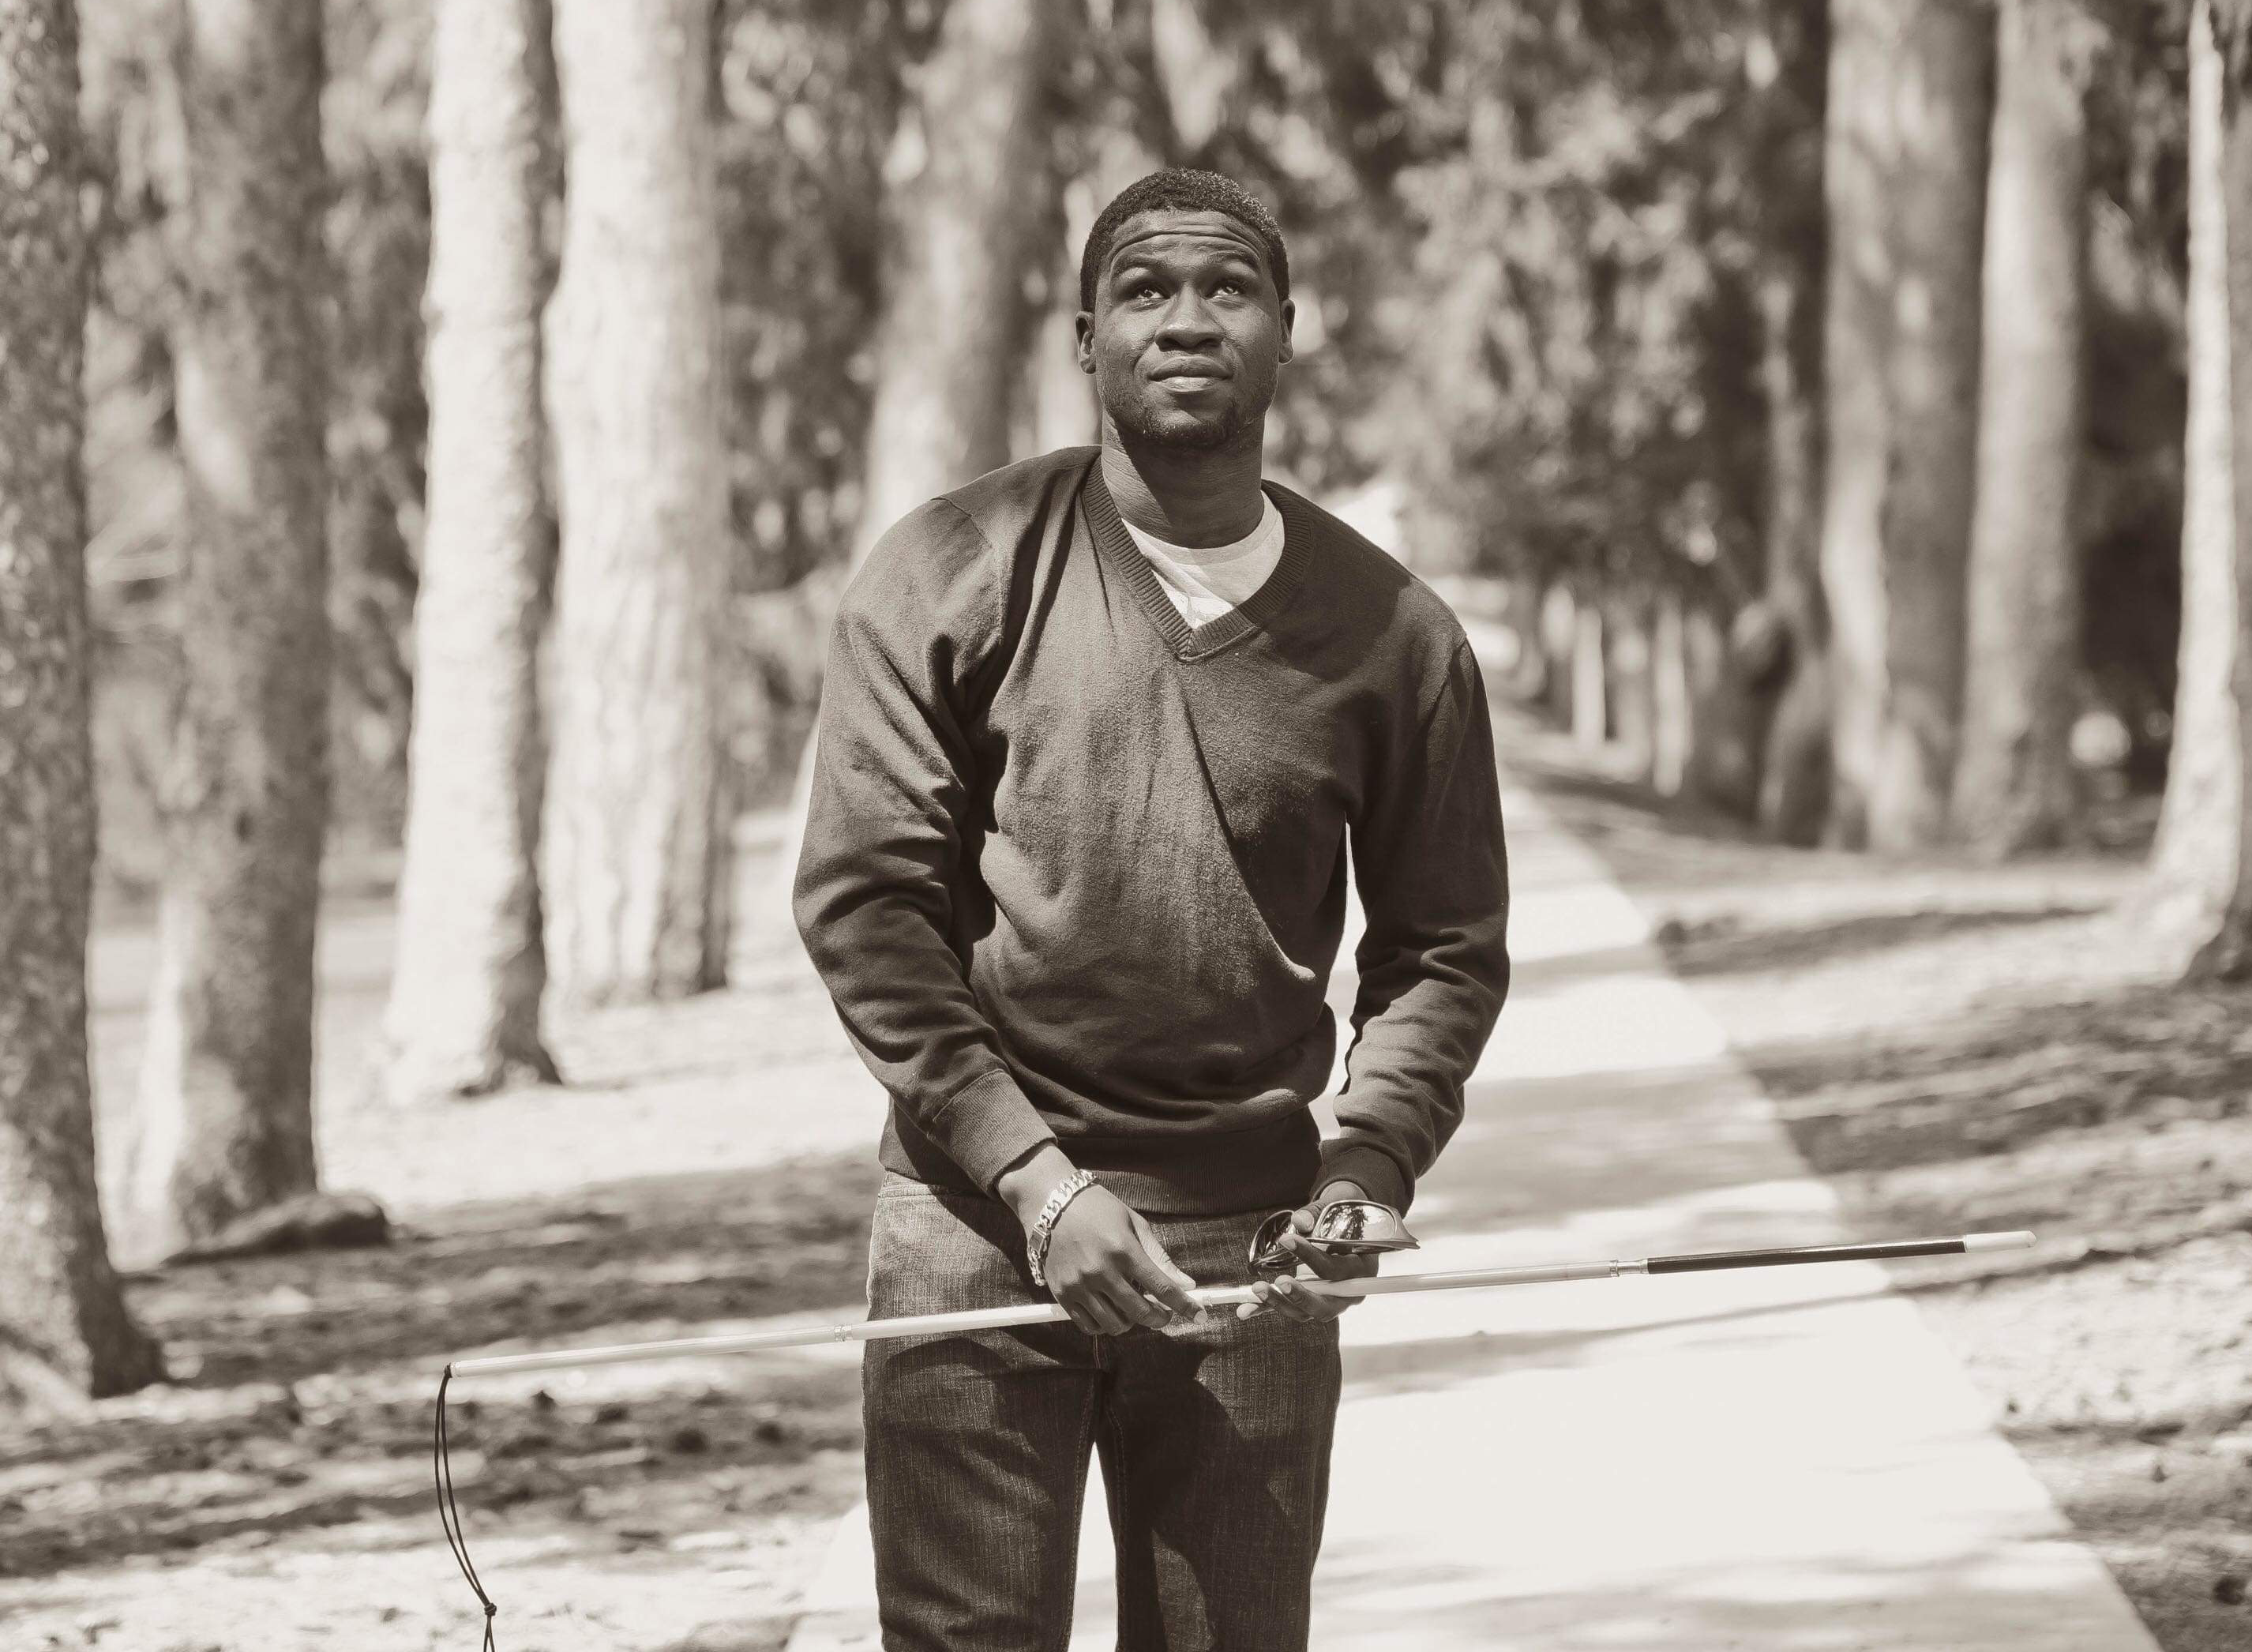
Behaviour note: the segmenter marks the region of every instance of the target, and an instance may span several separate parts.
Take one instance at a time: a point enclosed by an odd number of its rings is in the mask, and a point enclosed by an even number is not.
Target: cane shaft
[[[1296,1286],[1319,1296],[1348,1297],[1606,1279],[1629,1274],[1658,1274],[1805,1263],[1966,1253],[2030,1246],[2031,1232],[2007,1232],[1869,1244],[1706,1253],[1640,1259],[1414,1274],[1335,1281],[1299,1279]],[[913,1336],[1010,1329],[1068,1320],[1061,1306],[1047,1302],[999,1308],[849,1322],[828,1325],[591,1348],[495,1356],[455,1362],[449,1368],[455,1377],[488,1376],[687,1357],[738,1353]],[[1253,1287],[1199,1288],[1188,1295],[1206,1309],[1231,1308],[1258,1300]]]

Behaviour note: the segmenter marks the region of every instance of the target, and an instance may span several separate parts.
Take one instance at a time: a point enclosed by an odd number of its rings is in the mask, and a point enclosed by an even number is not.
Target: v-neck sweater
[[[795,885],[795,919],[853,1045],[892,1099],[879,1156],[886,1168],[956,1191],[990,1195],[1004,1169],[1049,1140],[1137,1210],[1208,1215],[1301,1203],[1328,1180],[1348,1177],[1401,1210],[1463,1117],[1465,1086],[1507,993],[1507,871],[1491,729],[1476,659],[1447,604],[1393,559],[1287,486],[1262,482],[1285,526],[1282,552],[1263,585],[1224,615],[1192,628],[1133,542],[1102,478],[1099,448],[1073,447],[1002,468],[912,510],[879,538],[844,592],[829,642],[810,809]],[[1337,1135],[1324,1142],[1309,1107],[1329,1082],[1338,1031],[1325,993],[1343,932],[1349,857],[1366,919]]]

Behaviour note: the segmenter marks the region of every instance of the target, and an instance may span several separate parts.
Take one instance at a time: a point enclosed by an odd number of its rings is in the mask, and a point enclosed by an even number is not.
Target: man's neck
[[[1197,451],[1171,449],[1123,441],[1105,419],[1101,461],[1103,479],[1121,515],[1134,527],[1164,542],[1192,548],[1209,548],[1241,540],[1258,528],[1266,504],[1261,487],[1262,432],[1255,426],[1227,448]]]

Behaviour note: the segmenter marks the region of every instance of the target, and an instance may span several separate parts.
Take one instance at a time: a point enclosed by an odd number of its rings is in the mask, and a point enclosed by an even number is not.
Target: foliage
[[[1085,0],[1088,19],[1052,109],[1057,177],[1094,177],[1119,142],[1159,160],[1220,167],[1273,202],[1291,239],[1301,353],[1282,381],[1269,432],[1279,466],[1321,491],[1387,476],[1401,485],[1418,560],[1615,585],[1673,582],[1731,607],[1761,588],[1768,481],[1757,290],[1769,259],[1820,235],[1818,120],[1774,69],[1775,31],[1822,8],[1797,0]],[[714,0],[737,591],[775,592],[837,562],[856,516],[886,227],[882,191],[945,0]],[[335,611],[339,628],[339,808],[383,823],[402,782],[424,428],[421,306],[428,228],[423,145],[429,0],[329,0]],[[2091,103],[2095,207],[2088,662],[2100,689],[2155,753],[2171,695],[2179,462],[2183,40],[2188,0],[2088,0],[2110,27]],[[165,576],[178,555],[165,309],[173,300],[164,235],[178,164],[161,0],[111,0],[84,24],[98,249],[89,451],[97,618],[120,678],[167,647]]]

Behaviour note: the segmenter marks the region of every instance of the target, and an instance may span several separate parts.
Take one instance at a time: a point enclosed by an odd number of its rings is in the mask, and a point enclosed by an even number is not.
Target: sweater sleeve
[[[1498,1017],[1511,976],[1506,942],[1508,877],[1491,725],[1482,678],[1467,642],[1458,641],[1434,701],[1380,770],[1380,781],[1351,829],[1352,861],[1366,923],[1356,955],[1359,979],[1345,1085],[1335,1105],[1341,1134],[1324,1145],[1321,1180],[1348,1178],[1401,1211],[1462,1120],[1465,1084]]]
[[[913,1121],[989,1192],[1001,1170],[1053,1135],[1011,1073],[950,938],[964,869],[965,823],[978,798],[965,722],[970,684],[999,643],[1004,573],[980,529],[951,503],[935,499],[901,519],[877,542],[844,595],[831,635],[818,722],[811,799],[792,896],[795,921],[858,1054]]]

